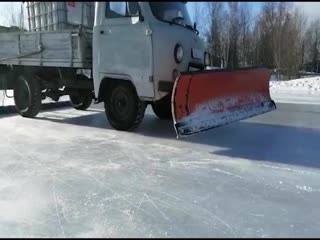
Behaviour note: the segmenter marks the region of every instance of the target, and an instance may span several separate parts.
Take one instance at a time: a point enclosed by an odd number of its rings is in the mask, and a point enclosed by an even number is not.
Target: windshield
[[[156,18],[162,21],[170,22],[172,23],[179,24],[179,25],[192,27],[192,22],[191,22],[185,2],[150,2],[150,5],[152,12]]]

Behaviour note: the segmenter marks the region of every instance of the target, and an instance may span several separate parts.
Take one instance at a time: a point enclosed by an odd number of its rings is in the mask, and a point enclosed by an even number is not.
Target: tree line
[[[320,20],[316,20],[307,25],[307,17],[291,2],[264,2],[258,15],[254,15],[247,2],[204,2],[205,6],[201,8],[197,4],[194,10],[194,19],[197,23],[200,32],[200,36],[205,40],[208,50],[211,55],[213,65],[231,69],[242,67],[264,66],[276,69],[289,78],[297,78],[301,70],[316,72],[320,72]]]

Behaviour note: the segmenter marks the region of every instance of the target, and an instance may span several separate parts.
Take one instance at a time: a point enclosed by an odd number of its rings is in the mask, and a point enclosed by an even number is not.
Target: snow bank
[[[305,104],[313,104],[320,105],[320,77],[311,77],[309,78],[304,78],[285,81],[276,81],[270,80],[270,94],[272,99],[276,102],[288,103]]]
[[[277,93],[297,94],[302,95],[300,94],[307,95],[320,95],[320,77],[310,77],[312,78],[307,78],[297,79],[285,81],[275,81],[271,80],[270,83],[270,94]]]

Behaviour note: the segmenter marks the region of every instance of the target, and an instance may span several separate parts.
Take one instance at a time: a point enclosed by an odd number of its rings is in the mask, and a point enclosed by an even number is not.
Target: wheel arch
[[[119,79],[121,78],[104,77],[101,81],[99,88],[98,97],[97,103],[98,101],[98,103],[107,100],[105,99],[109,96],[111,88],[114,86],[118,84],[129,84],[134,90],[137,95],[138,96],[139,96],[138,92],[134,84],[131,79],[125,78]]]

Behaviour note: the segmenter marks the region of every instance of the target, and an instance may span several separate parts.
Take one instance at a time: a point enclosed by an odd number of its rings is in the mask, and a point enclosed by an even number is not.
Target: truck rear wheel
[[[41,88],[40,81],[31,76],[27,75],[19,75],[15,83],[14,90],[14,97],[15,107],[19,114],[24,117],[32,118],[36,116],[39,112],[41,107],[41,99],[42,101]]]
[[[77,94],[70,94],[69,96],[70,102],[73,107],[78,110],[85,110],[90,107],[90,106],[92,102],[92,95],[90,91],[79,91],[79,93]]]
[[[137,128],[142,121],[145,113],[146,106],[145,102],[141,101],[132,85],[128,83],[120,83],[122,84],[117,84],[113,86],[108,95],[107,99],[105,101],[105,112],[108,120],[112,127],[118,130],[131,131]]]
[[[154,112],[157,116],[158,118],[163,119],[172,119],[171,102],[171,98],[170,100],[171,95],[170,94],[161,99],[151,104]]]

